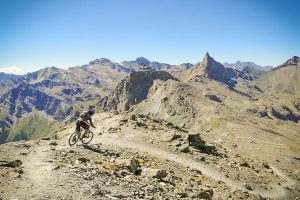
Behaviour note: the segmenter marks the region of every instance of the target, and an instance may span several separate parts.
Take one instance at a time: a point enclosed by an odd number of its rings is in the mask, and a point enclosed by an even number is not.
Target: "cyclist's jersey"
[[[90,113],[89,115],[87,110],[86,112],[81,115],[82,122],[83,121],[90,123],[89,124],[93,126],[92,119]]]

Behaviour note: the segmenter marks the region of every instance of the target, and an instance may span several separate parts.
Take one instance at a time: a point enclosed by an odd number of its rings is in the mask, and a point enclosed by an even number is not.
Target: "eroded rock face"
[[[148,67],[144,67],[136,71],[131,72],[131,74],[121,81],[116,88],[112,94],[102,99],[99,104],[101,110],[105,111],[114,110],[121,111],[125,111],[129,110],[130,106],[138,103],[142,101],[147,97],[149,89],[153,85],[153,81],[157,79],[164,81],[170,79],[177,80],[167,72],[161,71],[157,71],[152,68]]]

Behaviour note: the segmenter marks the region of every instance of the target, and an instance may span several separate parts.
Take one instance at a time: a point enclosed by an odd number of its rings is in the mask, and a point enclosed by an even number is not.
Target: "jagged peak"
[[[111,63],[111,61],[109,59],[105,58],[100,58],[98,59],[93,60],[95,61],[90,61],[89,65],[90,64],[92,65],[97,64],[104,64]]]
[[[206,58],[210,57],[209,53],[207,51],[205,54],[205,57],[208,57]]]
[[[142,57],[139,57],[135,60],[138,64],[143,65],[149,65],[151,62],[147,59],[141,56]]]
[[[39,70],[38,69],[37,73],[45,73],[48,72],[46,73],[54,72],[58,72],[62,70],[63,69],[58,68],[54,66],[49,66],[51,67],[46,67]],[[32,73],[36,73],[36,72],[32,72]]]
[[[203,59],[202,62],[207,63],[213,61],[215,61],[209,54],[207,51],[206,54],[205,54]]]

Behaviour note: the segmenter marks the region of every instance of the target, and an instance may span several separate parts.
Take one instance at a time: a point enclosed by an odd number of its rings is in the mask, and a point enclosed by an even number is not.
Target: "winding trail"
[[[285,187],[291,186],[295,183],[280,171],[277,169],[271,166],[274,172],[283,179],[285,180],[285,183],[282,183],[281,186],[275,183],[270,185],[273,188],[270,190],[263,190],[255,189],[252,191],[247,190],[243,187],[243,183],[238,181],[234,181],[226,177],[215,169],[211,168],[212,167],[204,164],[205,163],[198,162],[193,159],[189,158],[182,154],[176,154],[169,151],[158,148],[147,144],[143,144],[117,137],[109,136],[100,136],[93,139],[92,144],[102,143],[109,145],[113,145],[124,148],[133,149],[142,152],[146,152],[152,154],[152,155],[161,157],[167,160],[171,160],[184,166],[199,170],[205,175],[215,180],[224,182],[224,183],[232,188],[248,192],[254,194],[258,194],[264,197],[278,199],[283,199],[287,195]]]

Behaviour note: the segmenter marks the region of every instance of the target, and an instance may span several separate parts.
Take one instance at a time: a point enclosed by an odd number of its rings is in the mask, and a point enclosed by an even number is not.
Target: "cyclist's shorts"
[[[81,126],[82,127],[85,129],[87,129],[91,126],[85,121],[81,121],[79,122]]]

